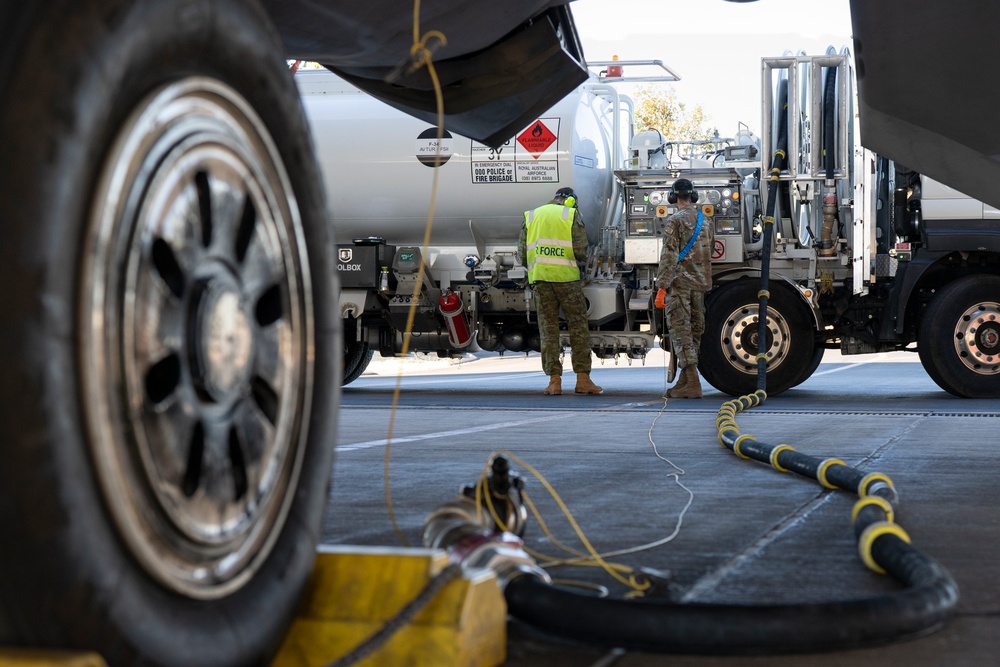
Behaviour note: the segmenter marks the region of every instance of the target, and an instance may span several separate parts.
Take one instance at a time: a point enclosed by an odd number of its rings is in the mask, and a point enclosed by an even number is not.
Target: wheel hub
[[[747,304],[733,311],[726,319],[721,331],[721,347],[726,358],[732,366],[742,372],[752,374],[757,372],[757,358],[759,347],[759,306],[755,304]],[[769,307],[766,334],[766,343],[764,351],[768,372],[780,365],[787,356],[791,340],[790,328],[787,322],[779,312]]]
[[[961,315],[956,325],[954,338],[956,351],[964,366],[980,375],[994,375],[1000,373],[1000,304],[993,302],[984,302],[972,306]]]
[[[192,373],[198,385],[200,396],[218,404],[231,403],[246,391],[250,377],[253,342],[246,305],[236,289],[223,281],[213,281],[199,290],[192,334],[192,348],[196,351]]]

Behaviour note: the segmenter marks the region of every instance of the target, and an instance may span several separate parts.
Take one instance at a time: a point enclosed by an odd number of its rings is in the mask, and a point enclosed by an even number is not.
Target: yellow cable
[[[443,138],[444,124],[444,113],[443,92],[431,58],[431,52],[426,46],[427,40],[433,37],[446,44],[446,38],[441,32],[434,30],[427,32],[421,39],[419,27],[420,0],[414,0],[413,21],[413,44],[411,48],[411,55],[415,68],[426,66],[433,85],[437,114],[437,137],[432,186],[424,237],[421,252],[421,259],[408,313],[401,352],[402,357],[407,356],[414,321],[418,295],[423,282],[425,267],[424,258],[427,254],[435,210],[441,160],[440,151]],[[387,509],[390,521],[397,536],[403,545],[410,545],[396,521],[392,503],[390,477],[391,446],[395,417],[401,390],[402,368],[397,373],[387,432],[384,460],[384,481]]]
[[[558,559],[526,547],[525,551],[544,564],[544,568],[569,565],[604,568],[608,573],[619,581],[634,589],[632,593],[626,594],[626,598],[639,596],[651,585],[642,573],[638,573],[631,567],[605,561],[611,557],[633,553],[658,546],[670,541],[678,534],[683,517],[693,502],[693,493],[678,480],[679,475],[674,475],[677,483],[688,492],[689,498],[679,517],[678,524],[673,533],[658,541],[643,545],[602,554],[596,554],[573,519],[572,515],[554,490],[539,472],[529,466],[512,454],[504,452],[523,465],[542,483],[560,506],[583,543],[590,549],[590,554],[583,553],[564,544],[553,535],[537,507],[533,502],[527,492],[522,491],[522,497],[537,521],[543,533],[548,537],[555,547],[576,557],[568,559]],[[487,496],[486,504],[490,510],[494,520],[499,525],[503,525]],[[492,454],[484,469],[484,477],[495,456],[502,452]],[[614,572],[628,573],[629,580],[626,582]],[[656,418],[650,428],[649,439],[655,450],[655,443],[651,440]],[[674,467],[679,474],[684,474],[682,470],[668,460],[663,459]],[[664,407],[657,416],[657,420],[666,407],[667,399],[664,389]],[[477,504],[481,497],[477,492]],[[660,459],[664,458],[655,452]]]
[[[537,508],[525,492],[521,494],[545,535],[549,538],[555,547],[575,556],[573,559],[560,559],[526,547],[526,551],[538,560],[545,561],[547,567],[554,567],[564,565],[597,566],[588,555],[564,544],[552,534]],[[633,569],[628,566],[611,563],[611,567],[619,571],[631,573]],[[601,556],[607,559],[608,553]]]
[[[504,519],[500,517],[492,501],[491,494],[488,493],[488,471],[496,455],[492,455],[488,460],[475,486],[475,501],[477,509],[477,522],[484,524],[482,514],[482,506],[486,506],[495,524],[509,529]],[[581,558],[588,558],[587,554],[575,550],[565,545],[552,534],[540,512],[526,492],[522,491],[522,497],[538,523],[542,531],[556,547]],[[572,561],[561,560],[525,546],[525,551],[537,559],[546,561],[551,566],[562,564],[568,564]]]
[[[508,457],[513,461],[527,470],[539,481],[557,504],[592,559],[611,576],[624,585],[636,589],[636,583],[620,575],[616,567],[606,562],[602,556],[592,545],[582,530],[563,500],[549,482],[532,466],[509,451],[501,450],[495,454],[502,454]],[[643,590],[649,587],[648,582],[645,586],[636,590]]]

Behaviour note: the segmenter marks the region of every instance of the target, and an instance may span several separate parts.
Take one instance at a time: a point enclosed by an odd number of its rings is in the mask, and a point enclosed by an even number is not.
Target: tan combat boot
[[[689,375],[682,370],[674,386],[667,389],[666,396],[669,398],[678,397],[677,394],[686,390],[687,386],[689,383]]]
[[[589,373],[577,373],[577,380],[574,392],[578,394],[601,394],[604,390],[592,382]]]
[[[702,390],[697,372],[697,366],[693,364],[682,369],[681,378],[675,386],[667,391],[668,398],[702,398]]]
[[[543,392],[544,395],[562,395],[561,386],[561,375],[553,375],[549,377],[549,384]]]

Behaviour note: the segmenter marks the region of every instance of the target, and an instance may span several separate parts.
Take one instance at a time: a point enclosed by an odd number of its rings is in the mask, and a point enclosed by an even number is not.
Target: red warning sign
[[[557,136],[540,120],[538,120],[517,136],[517,140],[536,160],[543,153],[557,140]]]
[[[722,260],[726,253],[726,248],[724,240],[715,239],[714,241],[711,256],[711,260]]]

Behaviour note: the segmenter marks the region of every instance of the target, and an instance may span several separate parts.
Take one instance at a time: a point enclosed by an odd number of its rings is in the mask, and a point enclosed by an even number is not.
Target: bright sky
[[[610,60],[614,54],[623,60],[660,60],[681,77],[681,82],[665,84],[676,88],[678,99],[690,108],[700,104],[708,116],[706,126],[717,127],[722,136],[734,136],[740,120],[759,134],[760,120],[760,58],[804,51],[811,56],[825,53],[828,46],[853,50],[848,0],[761,0],[743,3],[720,0],[576,0],[570,5],[587,61]]]

